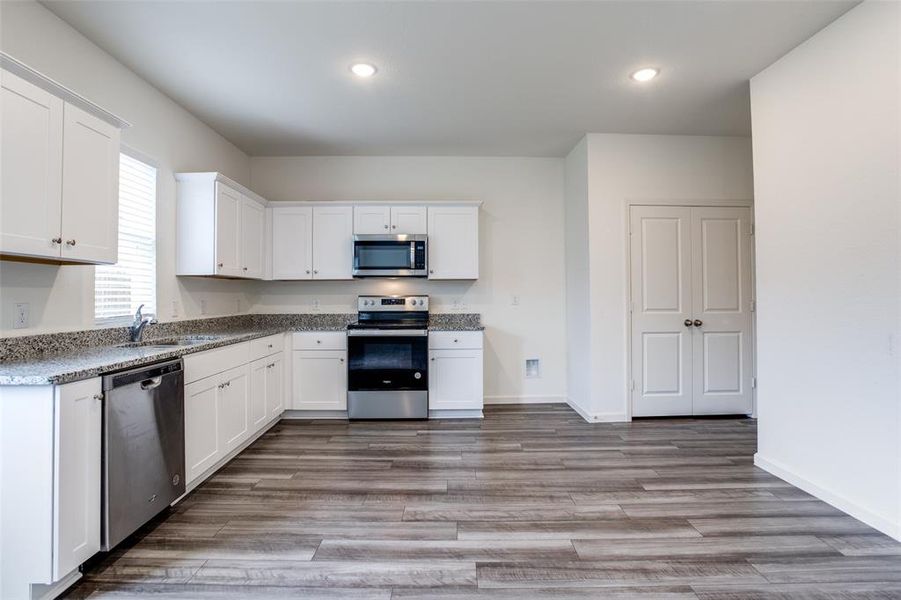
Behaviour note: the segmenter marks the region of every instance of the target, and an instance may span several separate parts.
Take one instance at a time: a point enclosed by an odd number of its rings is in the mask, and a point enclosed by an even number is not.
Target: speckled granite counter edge
[[[66,383],[155,362],[179,357],[274,334],[293,331],[342,331],[356,321],[356,315],[348,313],[332,314],[258,314],[179,321],[151,325],[144,331],[146,340],[182,335],[217,333],[223,338],[171,349],[116,347],[128,341],[127,327],[120,327],[6,338],[0,338],[0,385],[45,385]],[[436,314],[430,315],[429,329],[437,331],[481,331],[480,315],[469,313]]]

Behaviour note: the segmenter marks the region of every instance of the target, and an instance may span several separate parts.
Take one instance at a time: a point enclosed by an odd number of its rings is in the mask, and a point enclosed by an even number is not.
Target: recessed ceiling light
[[[373,76],[377,70],[375,66],[371,64],[367,63],[356,63],[350,66],[351,72],[357,76],[363,78],[367,78]]]
[[[659,73],[659,69],[647,67],[638,70],[632,73],[630,77],[635,81],[640,82],[646,82],[651,80],[656,77]]]

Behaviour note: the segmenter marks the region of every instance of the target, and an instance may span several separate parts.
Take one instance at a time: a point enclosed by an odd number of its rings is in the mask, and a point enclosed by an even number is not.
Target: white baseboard
[[[293,420],[309,420],[314,419],[318,420],[327,419],[331,419],[348,420],[347,410],[292,410],[285,410],[281,416],[282,419]]]
[[[562,396],[484,396],[484,404],[533,404],[556,403],[566,403],[566,398]]]
[[[566,403],[587,422],[594,423],[629,422],[631,419],[624,413],[592,413],[587,411],[570,399],[566,399]]]
[[[834,492],[809,480],[776,461],[770,460],[756,453],[754,457],[754,465],[795,486],[885,534],[901,542],[901,523],[895,523],[891,520],[875,513],[846,498],[840,494]]]
[[[76,568],[56,582],[47,585],[43,584],[31,584],[30,588],[30,598],[33,600],[52,600],[63,594],[64,592],[81,578],[82,574],[78,568]]]
[[[472,410],[429,410],[429,419],[479,419],[483,418],[483,414],[481,410],[474,409]]]

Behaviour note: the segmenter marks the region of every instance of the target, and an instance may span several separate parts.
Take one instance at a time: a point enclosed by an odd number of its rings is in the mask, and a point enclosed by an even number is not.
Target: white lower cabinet
[[[292,408],[299,410],[346,410],[347,380],[346,350],[302,350],[293,352],[293,372],[294,388]]]
[[[77,567],[100,551],[102,398],[100,377],[56,386],[6,386],[0,387],[0,515],[0,599],[31,598],[34,584],[48,586],[77,576]]]
[[[222,380],[217,387],[217,411],[219,423],[219,445],[223,453],[228,453],[236,448],[250,436],[249,416],[249,369],[247,364],[225,372],[220,376]]]
[[[54,488],[53,510],[54,514],[54,546],[53,579],[58,580],[76,568],[100,550],[102,405],[101,380],[97,378],[56,387],[55,399]]]
[[[185,357],[185,370],[187,383],[185,387],[185,431],[186,477],[190,488],[200,483],[200,477],[229,457],[284,411],[284,336],[280,334],[191,355]]]
[[[429,410],[483,410],[483,356],[481,332],[435,332],[430,334],[429,345]]]
[[[218,387],[222,382],[219,377],[213,376],[185,386],[185,443],[186,465],[186,482],[190,483],[215,463],[221,455],[219,443],[218,404]]]

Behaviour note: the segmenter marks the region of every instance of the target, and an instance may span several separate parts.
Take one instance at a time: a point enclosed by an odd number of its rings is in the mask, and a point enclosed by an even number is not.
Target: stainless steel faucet
[[[135,314],[133,323],[129,328],[130,338],[132,342],[140,342],[142,339],[144,329],[149,324],[154,324],[158,321],[152,318],[144,318],[142,314],[143,303],[138,308]]]

